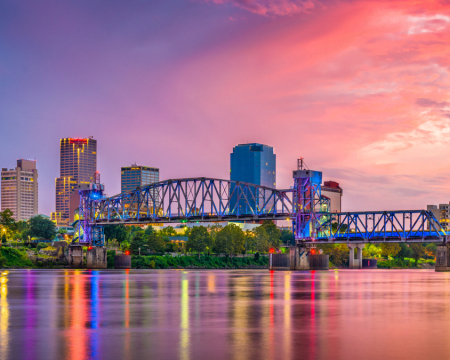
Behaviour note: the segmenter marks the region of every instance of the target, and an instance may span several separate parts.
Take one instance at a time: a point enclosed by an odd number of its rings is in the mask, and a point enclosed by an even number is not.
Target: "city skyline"
[[[40,181],[39,213],[50,213],[54,207],[54,178],[58,176],[57,139],[72,136],[86,137],[92,134],[99,142],[98,168],[109,196],[120,192],[120,167],[135,161],[160,168],[164,178],[207,176],[227,179],[229,153],[235,144],[250,142],[269,143],[277,152],[277,188],[291,187],[296,158],[303,157],[310,168],[322,171],[325,180],[336,180],[345,190],[344,210],[425,209],[427,204],[446,202],[449,160],[445,158],[449,123],[447,87],[449,83],[446,43],[450,29],[449,5],[431,1],[424,4],[416,2],[316,2],[306,10],[299,2],[281,1],[276,4],[266,1],[180,2],[170,6],[163,2],[118,4],[105,13],[100,10],[108,4],[55,4],[50,2],[2,5],[0,16],[0,94],[0,121],[2,125],[0,163],[8,167],[12,159],[23,157],[38,158]]]

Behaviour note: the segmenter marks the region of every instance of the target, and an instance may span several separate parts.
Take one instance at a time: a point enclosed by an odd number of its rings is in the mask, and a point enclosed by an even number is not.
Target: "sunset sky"
[[[277,157],[277,188],[292,186],[292,174],[298,157],[303,157],[310,168],[322,171],[325,180],[336,180],[344,190],[343,211],[366,210],[422,209],[428,204],[448,203],[450,174],[450,1],[436,1],[202,0],[102,1],[21,1],[0,0],[0,167],[14,168],[17,158],[36,158],[39,174],[39,213],[48,214],[55,209],[54,179],[59,176],[59,138],[94,136],[98,141],[98,168],[109,195],[120,193],[120,167],[135,163],[160,168],[161,179],[201,176],[229,179],[229,154],[237,143],[258,142],[273,146]]]

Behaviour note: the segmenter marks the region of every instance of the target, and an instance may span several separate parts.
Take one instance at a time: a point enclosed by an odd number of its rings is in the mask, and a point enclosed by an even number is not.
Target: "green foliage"
[[[269,246],[274,248],[278,248],[281,244],[281,233],[280,231],[272,220],[264,220],[262,225],[261,226],[266,232],[268,236]]]
[[[108,250],[107,253],[107,268],[111,268],[110,269],[114,268],[114,262],[116,251],[114,250]]]
[[[37,251],[42,250],[40,249],[44,249],[48,247],[48,243],[46,243],[40,242],[36,247]]]
[[[14,219],[13,218],[13,214],[11,210],[10,209],[6,209],[2,212],[0,212],[0,224],[2,228],[6,229],[10,233],[16,230],[16,224]]]
[[[200,256],[200,253],[205,252],[206,250],[211,248],[212,244],[211,237],[209,233],[207,228],[203,226],[196,226],[191,229],[186,246],[191,251],[197,252],[198,256]]]
[[[238,268],[261,267],[268,267],[268,257],[260,257],[259,259],[247,257],[245,258],[237,258],[202,256],[199,258],[196,256],[179,256],[175,257],[161,256],[140,256],[132,255],[132,268],[144,269],[149,268],[163,269],[174,268],[187,268],[191,267],[198,268],[216,269],[225,268]]]
[[[177,234],[173,227],[172,226],[168,226],[160,230],[160,235],[165,236],[176,236]]]
[[[150,251],[159,252],[164,252],[166,245],[166,243],[161,235],[155,232],[151,234],[150,233],[147,244],[148,244],[148,248]]]
[[[437,244],[435,243],[430,243],[425,246],[425,252],[430,256],[436,256],[437,248]]]
[[[281,240],[283,244],[290,244],[293,238],[293,233],[292,231],[283,229],[282,231],[281,229]]]
[[[409,246],[413,253],[413,257],[415,260],[415,264],[417,265],[419,259],[424,255],[425,251],[425,247],[420,243],[410,243]]]
[[[39,215],[34,217],[33,217],[28,220],[28,225],[29,229],[26,232],[26,236],[37,237],[45,239],[53,239],[56,234],[56,228],[54,223],[50,220]]]
[[[395,257],[401,250],[401,248],[399,244],[397,243],[382,243],[378,246],[381,250],[381,255],[385,257]]]
[[[130,249],[134,254],[138,254],[139,252],[139,247],[143,252],[147,246],[147,237],[144,231],[136,231],[138,232],[134,232],[131,236],[130,245]]]
[[[244,233],[240,227],[235,224],[229,224],[217,233],[216,238],[216,242],[215,246],[217,251],[220,253],[225,253],[230,255],[235,254],[241,253],[244,249],[245,237]]]
[[[127,241],[123,241],[121,244],[121,249],[124,253],[125,252],[130,250],[130,243]]]
[[[6,267],[7,261],[7,259],[3,256],[0,253],[0,268],[2,268]]]
[[[263,253],[268,251],[270,247],[270,238],[264,226],[261,226],[257,227],[252,230],[253,234],[254,238],[253,236],[255,247],[254,245],[255,250],[259,252],[263,252]]]
[[[366,244],[362,251],[363,258],[376,258],[381,257],[382,251],[377,245],[373,244]]]
[[[10,247],[0,247],[0,257],[5,257],[6,261],[3,266],[7,267],[28,268],[33,267],[32,262],[28,258],[24,249],[18,249]]]
[[[316,247],[323,250],[323,253],[329,255],[329,260],[333,263],[335,267],[343,266],[348,263],[349,255],[349,250],[346,244],[321,244]]]
[[[3,243],[7,243],[7,240],[6,235],[4,232],[1,238],[1,242]]]
[[[144,231],[147,236],[148,236],[156,231],[155,230],[150,224],[145,230],[146,231]]]
[[[260,257],[260,253],[258,252],[256,252],[254,256],[255,260],[258,261],[259,261]]]
[[[104,227],[105,240],[109,241],[110,240],[115,239],[120,243],[127,240],[128,233],[125,225],[119,224],[121,225],[109,225]]]
[[[339,229],[339,233],[345,233],[347,231],[348,225],[346,224],[341,224],[341,227]],[[337,232],[338,224],[337,222],[333,222],[332,225],[332,232],[335,233]]]
[[[409,258],[413,256],[413,252],[411,248],[407,245],[409,244],[401,243],[400,242],[400,247],[401,249],[399,253],[398,252],[398,257],[400,257],[402,259]]]

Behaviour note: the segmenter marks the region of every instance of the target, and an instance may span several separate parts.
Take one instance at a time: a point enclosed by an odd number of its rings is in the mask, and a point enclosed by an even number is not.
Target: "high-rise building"
[[[78,191],[78,185],[94,182],[95,175],[97,168],[97,141],[92,137],[87,138],[65,138],[60,140],[60,177],[55,179],[56,197],[56,212],[51,214],[51,218],[59,225],[68,225],[73,222],[74,216],[70,209],[76,208],[74,202],[79,202],[79,196],[70,196],[74,191]]]
[[[14,169],[3,168],[1,172],[1,211],[9,209],[13,212],[13,218],[17,221],[25,221],[38,214],[38,174],[35,160],[29,160],[21,159],[17,161],[17,167]]]
[[[427,205],[427,211],[431,211],[444,230],[447,231],[450,229],[450,217],[449,213],[450,208],[450,204],[439,204],[439,206],[435,205]],[[428,227],[429,229],[429,225],[428,223]]]
[[[271,188],[276,188],[276,156],[273,151],[273,147],[256,143],[249,144],[240,144],[234,147],[233,151],[230,155],[230,180],[250,183],[265,186]],[[245,201],[240,199],[239,206],[241,212],[248,210],[243,208]],[[237,199],[232,196],[231,203],[232,209],[235,206]],[[250,206],[254,207],[256,205],[255,200],[248,199]]]
[[[159,168],[149,167],[134,164],[128,167],[121,167],[121,193],[134,190],[137,187],[142,187],[142,186],[159,182]]]
[[[338,213],[341,212],[341,204],[342,200],[343,190],[339,185],[340,184],[334,181],[325,181],[323,186],[322,184],[321,189],[321,194],[329,198],[330,200],[330,207],[329,211],[334,213]]]

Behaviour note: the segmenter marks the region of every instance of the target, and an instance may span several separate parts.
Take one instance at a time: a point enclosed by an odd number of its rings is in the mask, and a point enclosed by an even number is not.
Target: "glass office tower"
[[[142,186],[159,182],[159,168],[147,167],[134,164],[128,167],[121,167],[121,193],[131,191],[137,188]]]
[[[79,184],[88,184],[95,181],[95,175],[97,168],[97,141],[92,137],[87,138],[65,138],[60,140],[60,177],[55,179],[56,197],[56,212],[51,214],[51,219],[55,221],[58,225],[69,225],[74,219],[74,215],[70,211],[71,206],[70,201],[79,201],[79,197],[70,197],[71,193],[77,189]]]
[[[272,188],[276,188],[276,156],[273,151],[273,147],[256,143],[252,143],[250,144],[240,144],[234,147],[233,151],[230,155],[230,180],[245,182]],[[239,207],[241,213],[247,211],[243,207],[242,201],[240,199]],[[233,197],[231,202],[232,208],[236,203],[237,199]],[[255,201],[250,199],[249,201],[252,207],[256,206]]]

